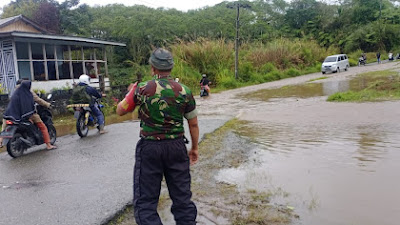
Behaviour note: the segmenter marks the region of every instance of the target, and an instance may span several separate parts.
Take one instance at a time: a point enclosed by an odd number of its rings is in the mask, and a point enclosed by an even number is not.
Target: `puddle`
[[[397,224],[400,213],[399,200],[400,182],[396,178],[400,169],[399,163],[400,159],[400,119],[396,113],[386,113],[384,119],[378,119],[381,112],[398,107],[396,103],[386,103],[366,109],[371,113],[367,115],[355,114],[344,121],[338,112],[348,110],[355,106],[341,106],[328,107],[329,103],[319,102],[316,106],[307,108],[300,112],[289,112],[293,118],[289,120],[287,115],[282,115],[282,111],[272,112],[260,110],[259,114],[247,115],[245,119],[253,122],[249,124],[242,124],[238,131],[239,135],[246,138],[257,146],[240,146],[252,154],[247,161],[236,168],[227,168],[220,170],[214,177],[221,182],[235,185],[243,192],[254,189],[260,192],[274,193],[271,202],[293,208],[294,212],[301,217],[292,224],[316,225],[357,224],[369,225],[382,224],[393,225]],[[317,118],[319,113],[323,115],[332,112],[321,120]],[[306,119],[298,114],[305,115],[309,111],[310,118]],[[316,107],[325,108],[325,110],[316,110]],[[311,112],[318,112],[314,118]],[[376,117],[368,117],[374,113]]]
[[[375,82],[379,80],[391,81],[395,78],[392,76],[386,77],[374,76],[376,77],[364,76],[359,76],[349,80],[323,80],[323,82],[313,83],[308,83],[300,85],[295,85],[285,86],[281,88],[275,89],[266,89],[248,94],[247,94],[242,97],[248,98],[252,98],[257,100],[266,101],[270,101],[275,98],[308,98],[322,96],[328,96],[334,94],[338,92],[353,91],[359,91],[368,87]]]

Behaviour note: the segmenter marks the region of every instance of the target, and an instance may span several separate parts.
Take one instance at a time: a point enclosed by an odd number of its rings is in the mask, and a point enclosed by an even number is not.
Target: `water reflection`
[[[352,128],[344,124],[343,126],[330,126],[326,124],[312,124],[306,125],[302,124],[298,126],[294,124],[275,124],[271,123],[265,124],[258,122],[256,123],[251,123],[242,129],[239,134],[248,136],[251,133],[251,137],[254,142],[259,144],[262,148],[272,153],[291,154],[294,152],[315,151],[320,151],[320,147],[328,151],[327,157],[338,157],[336,162],[341,162],[343,158],[353,158],[358,160],[358,164],[362,170],[374,172],[374,163],[383,158],[387,152],[386,148],[396,148],[399,143],[386,137],[386,130],[380,126],[372,126],[365,125]],[[336,155],[336,153],[345,150],[341,155]],[[253,130],[252,134],[249,129]],[[329,155],[331,150],[333,153]]]
[[[394,78],[388,77],[381,77],[359,76],[349,80],[324,80],[323,82],[315,83],[310,83],[298,85],[285,86],[280,88],[274,89],[266,89],[240,96],[249,99],[254,99],[264,101],[271,101],[275,98],[290,98],[294,97],[299,98],[308,98],[322,96],[328,96],[339,92],[352,91],[358,91],[366,88],[370,85],[379,80],[390,80]]]
[[[349,80],[344,80],[340,81],[331,81],[322,83],[323,89],[323,95],[328,96],[334,94],[338,92],[344,92],[350,89],[350,84]]]
[[[317,225],[322,224],[330,225],[354,223],[367,225],[382,224],[396,225],[395,217],[400,211],[398,206],[400,182],[392,178],[397,176],[396,166],[400,157],[400,140],[399,127],[396,123],[388,124],[377,121],[360,125],[360,121],[346,122],[340,122],[340,119],[334,118],[330,121],[311,123],[309,121],[279,122],[253,117],[255,121],[245,124],[235,132],[241,136],[250,139],[256,146],[241,146],[251,152],[250,159],[238,168],[231,168],[220,171],[216,176],[217,180],[235,184],[242,190],[255,189],[259,191],[274,190],[282,190],[291,194],[274,197],[274,204],[292,205],[300,218],[297,224]]]
[[[366,167],[370,164],[378,161],[378,160],[383,158],[386,153],[387,155],[387,149],[392,144],[388,141],[383,141],[386,139],[385,135],[385,131],[378,126],[377,127],[361,126],[357,127],[359,137],[357,141],[358,145],[357,155],[353,157],[360,161],[358,164],[360,167]],[[375,171],[372,167],[367,171]]]

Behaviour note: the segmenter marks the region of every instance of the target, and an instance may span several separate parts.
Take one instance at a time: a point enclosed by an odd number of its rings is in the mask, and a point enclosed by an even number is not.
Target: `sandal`
[[[45,148],[48,150],[53,150],[57,149],[57,146],[53,146],[50,148]]]

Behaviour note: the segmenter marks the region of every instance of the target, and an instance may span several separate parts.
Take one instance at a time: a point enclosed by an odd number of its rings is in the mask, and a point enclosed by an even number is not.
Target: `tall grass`
[[[216,40],[200,39],[194,42],[186,42],[182,41],[167,47],[173,52],[175,64],[172,75],[179,78],[181,82],[185,84],[195,91],[199,90],[199,83],[202,74],[206,74],[211,81],[214,90],[222,90],[240,87],[247,85],[258,84],[320,71],[322,61],[328,55],[340,53],[338,49],[332,48],[327,49],[320,47],[315,41],[279,39],[265,44],[261,42],[246,42],[241,44],[239,50],[239,68],[238,75],[239,79],[235,79],[235,53],[234,42],[223,39]],[[130,82],[135,79],[137,72],[145,75],[144,80],[152,78],[148,75],[150,70],[150,66],[140,66],[132,63],[132,67],[128,69],[119,68],[111,69],[109,72],[115,74],[112,78],[114,85],[125,84]]]
[[[289,77],[293,77],[308,73],[320,71],[321,62],[328,55],[340,52],[333,48],[327,49],[320,47],[316,42],[312,41],[280,39],[274,41],[267,44],[260,43],[242,43],[239,50],[239,78],[237,81],[234,76],[234,63],[235,57],[234,46],[234,42],[222,39],[216,40],[201,39],[195,42],[180,42],[171,46],[170,47],[174,55],[175,65],[173,72],[175,76],[179,77],[181,81],[191,87],[198,87],[198,83],[201,78],[201,74],[205,73],[218,89],[228,89],[240,87],[246,85],[255,84],[277,80]]]

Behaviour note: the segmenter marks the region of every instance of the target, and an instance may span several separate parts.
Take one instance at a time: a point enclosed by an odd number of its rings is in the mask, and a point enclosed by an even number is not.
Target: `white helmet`
[[[88,85],[90,84],[90,77],[88,75],[84,74],[82,74],[79,78],[79,82],[82,83],[84,83]]]

